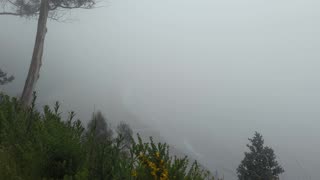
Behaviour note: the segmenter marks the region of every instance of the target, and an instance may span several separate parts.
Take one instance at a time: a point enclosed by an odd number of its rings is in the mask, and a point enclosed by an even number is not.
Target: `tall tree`
[[[87,148],[88,154],[87,160],[88,164],[88,173],[89,179],[104,179],[107,173],[105,172],[110,172],[110,166],[106,166],[105,161],[106,163],[106,158],[109,157],[110,153],[110,148],[112,144],[112,136],[113,132],[106,120],[106,119],[99,110],[98,112],[94,113],[93,113],[91,121],[88,124],[86,136],[88,149]]]
[[[0,0],[1,5],[2,3],[3,10],[0,15],[13,15],[23,17],[27,17],[38,16],[37,32],[33,52],[31,61],[28,73],[25,84],[23,90],[21,98],[22,103],[26,106],[30,105],[32,97],[32,94],[35,88],[35,86],[40,74],[40,69],[42,62],[43,50],[44,46],[44,42],[47,30],[47,18],[57,19],[59,9],[66,9],[83,8],[88,9],[92,8],[95,4],[95,0]]]
[[[94,138],[99,141],[103,141],[112,139],[113,132],[108,123],[106,119],[100,111],[93,113],[91,121],[88,124],[88,133],[89,133],[93,134]]]
[[[275,180],[279,179],[279,174],[283,173],[284,169],[278,163],[276,160],[276,156],[274,153],[273,149],[267,146],[264,146],[264,141],[262,135],[257,132],[255,132],[254,136],[251,140],[249,137],[250,144],[247,144],[248,149],[249,147],[250,152],[245,152],[245,156],[241,163],[237,169],[237,172],[239,180]]]
[[[128,124],[124,122],[120,122],[117,127],[116,131],[118,135],[121,139],[122,140],[121,143],[121,147],[122,145],[121,149],[125,150],[123,151],[129,150],[133,140],[132,138],[133,132],[131,128]]]

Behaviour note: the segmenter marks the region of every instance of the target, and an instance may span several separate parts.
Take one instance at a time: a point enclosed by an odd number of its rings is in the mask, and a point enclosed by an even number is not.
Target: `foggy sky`
[[[153,127],[172,144],[196,151],[195,155],[212,170],[217,170],[228,179],[235,179],[230,171],[234,172],[244,155],[247,138],[252,136],[255,130],[261,132],[265,139],[265,143],[272,147],[286,171],[281,178],[293,180],[320,179],[320,175],[317,171],[320,166],[320,134],[319,129],[320,83],[320,50],[320,21],[319,2],[314,0],[284,0],[280,1],[246,0],[210,0],[165,0],[161,1],[149,0],[118,0],[97,4],[102,7],[91,10],[77,10],[65,13],[62,22],[50,21],[45,44],[44,59],[37,88],[39,104],[52,103],[58,99],[66,110],[75,110],[82,121],[87,122],[94,108],[100,109],[111,119],[115,121],[135,119]],[[21,93],[30,61],[36,29],[36,20],[0,16],[0,68],[16,75],[16,80],[11,84],[2,88],[13,96]]]

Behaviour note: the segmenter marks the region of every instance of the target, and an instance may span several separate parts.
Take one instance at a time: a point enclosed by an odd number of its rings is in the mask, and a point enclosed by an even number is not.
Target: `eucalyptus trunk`
[[[21,98],[21,102],[26,106],[30,105],[35,87],[40,74],[40,68],[42,64],[42,60],[44,44],[45,37],[47,30],[47,26],[46,28],[48,18],[49,8],[48,0],[41,0],[40,10],[39,15],[38,21],[36,38],[31,62],[28,73],[27,77],[22,94]]]

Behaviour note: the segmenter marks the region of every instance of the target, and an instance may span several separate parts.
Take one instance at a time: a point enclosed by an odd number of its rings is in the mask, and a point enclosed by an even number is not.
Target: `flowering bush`
[[[152,137],[150,137],[150,143],[143,143],[139,135],[138,136],[138,143],[133,142],[131,153],[134,154],[137,160],[135,164],[132,172],[132,176],[136,179],[143,179],[166,180],[176,180],[185,179],[194,180],[213,179],[209,172],[201,168],[197,162],[194,162],[189,168],[189,162],[187,157],[181,158],[176,157],[178,156],[170,157],[169,152],[169,145],[160,143],[156,144],[154,143]]]

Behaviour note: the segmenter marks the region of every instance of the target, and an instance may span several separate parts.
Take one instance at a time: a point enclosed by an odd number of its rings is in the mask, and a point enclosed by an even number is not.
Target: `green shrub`
[[[23,107],[17,99],[4,95],[0,95],[0,173],[1,179],[16,180],[46,180],[53,179],[76,180],[122,180],[126,179],[131,180],[144,180],[148,179],[155,180],[196,180],[213,179],[208,171],[201,168],[197,162],[190,165],[187,157],[181,158],[169,156],[169,145],[161,143],[155,144],[151,137],[149,142],[142,142],[139,135],[136,143],[132,137],[132,131],[128,125],[122,123],[118,127],[116,136],[113,136],[113,132],[101,113],[94,114],[92,119],[86,131],[80,120],[74,120],[75,113],[71,112],[68,118],[64,120],[59,111],[59,103],[56,103],[53,109],[48,106],[44,107],[41,113],[35,109],[35,97],[30,108]]]

